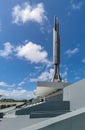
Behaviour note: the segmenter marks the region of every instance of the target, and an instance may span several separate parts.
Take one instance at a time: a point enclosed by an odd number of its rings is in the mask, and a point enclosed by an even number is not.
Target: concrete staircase
[[[69,112],[69,110],[64,110],[60,111],[62,110],[58,110],[56,111],[32,111],[30,114],[30,118],[44,118],[53,117],[64,114],[65,113]]]
[[[58,115],[63,114],[70,111],[70,105],[69,101],[47,101],[49,102],[40,103],[42,104],[37,104],[33,106],[29,106],[27,107],[16,111],[16,115],[30,115],[30,118],[36,118],[49,117],[53,117]]]

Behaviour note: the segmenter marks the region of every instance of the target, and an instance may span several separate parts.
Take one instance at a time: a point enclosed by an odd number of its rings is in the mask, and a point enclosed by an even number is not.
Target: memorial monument
[[[54,71],[54,75],[52,81],[45,82],[39,81],[37,82],[36,95],[37,98],[32,99],[32,101],[30,105],[29,102],[25,105],[24,103],[24,105],[17,108],[10,108],[13,109],[8,111],[8,109],[1,111],[1,118],[3,118],[1,121],[0,130],[45,130],[85,130],[85,79],[79,81],[71,84],[66,82],[62,82],[62,79],[60,75],[60,69],[59,71],[60,61],[60,45],[59,26],[58,19],[56,16],[54,19],[53,38],[53,55]]]
[[[69,85],[71,83],[63,82],[62,83],[62,79],[60,75],[60,41],[59,28],[59,24],[58,19],[55,15],[54,20],[53,35],[53,58],[54,70],[54,74],[53,78],[51,82],[50,81],[46,82],[38,81],[37,83],[36,94],[35,92],[36,96],[44,96],[48,95],[48,94],[53,92],[54,91],[58,90],[62,90],[64,87]]]

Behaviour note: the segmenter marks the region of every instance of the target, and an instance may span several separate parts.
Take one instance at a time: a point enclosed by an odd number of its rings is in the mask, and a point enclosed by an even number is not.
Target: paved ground
[[[35,124],[41,122],[45,120],[47,120],[47,118],[40,118],[34,119],[30,119],[28,115],[22,116],[17,116],[13,113],[12,113],[5,115],[6,116],[2,119],[0,119],[0,130],[20,130],[24,128]]]

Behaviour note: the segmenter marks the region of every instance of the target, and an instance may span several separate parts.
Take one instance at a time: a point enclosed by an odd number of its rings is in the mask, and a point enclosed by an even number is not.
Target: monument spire
[[[54,19],[54,23],[53,34],[53,56],[54,70],[54,75],[53,79],[54,83],[56,81],[61,81],[61,78],[59,70],[60,60],[60,41],[59,30],[59,26],[58,19],[55,15]]]

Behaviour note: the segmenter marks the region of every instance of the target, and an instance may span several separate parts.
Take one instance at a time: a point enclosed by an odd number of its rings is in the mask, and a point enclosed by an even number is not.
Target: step
[[[64,114],[70,111],[66,110],[62,110],[64,111],[34,111],[30,113],[30,118],[44,118],[53,117]]]
[[[38,104],[34,106],[29,107],[29,106],[26,108],[21,109],[16,111],[16,115],[25,115],[29,114],[33,111],[51,111],[62,110],[60,111],[65,110],[70,110],[70,105],[69,101],[53,101],[51,102],[47,102],[40,104]]]

